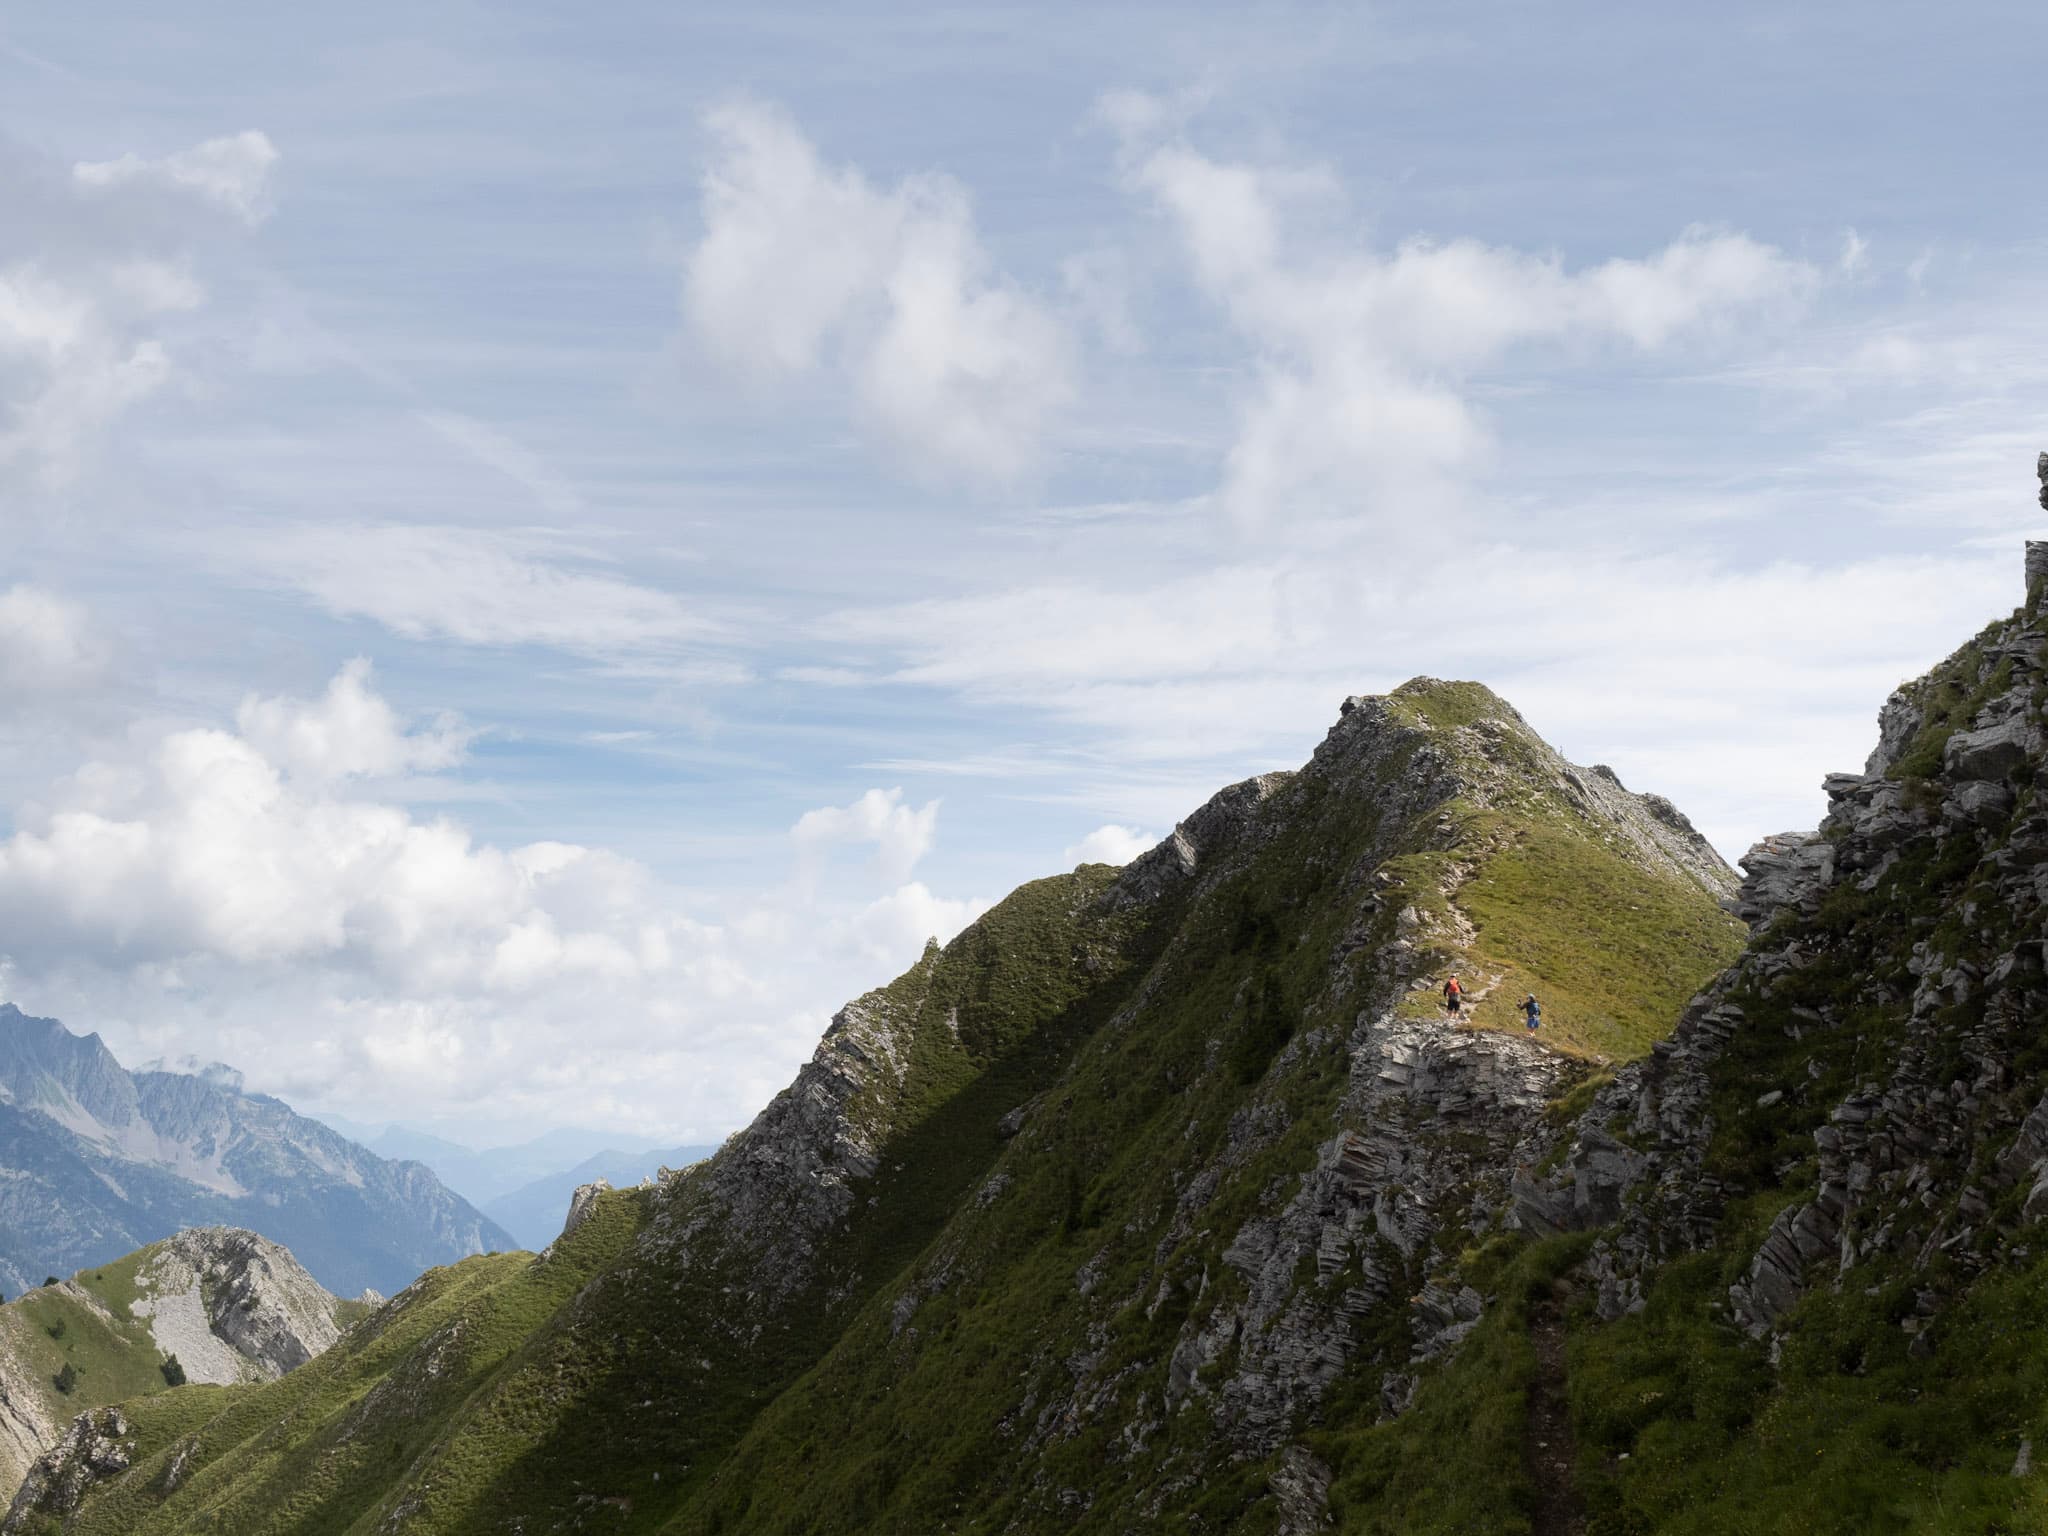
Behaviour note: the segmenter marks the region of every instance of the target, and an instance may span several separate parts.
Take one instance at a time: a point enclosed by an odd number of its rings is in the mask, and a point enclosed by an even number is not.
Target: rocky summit
[[[188,1064],[192,1070],[124,1069],[96,1034],[75,1035],[55,1019],[29,1017],[11,1004],[0,1004],[0,1290],[20,1291],[47,1274],[100,1264],[192,1225],[250,1226],[288,1247],[325,1284],[341,1294],[398,1290],[429,1265],[516,1243],[508,1234],[448,1189],[421,1163],[386,1161],[269,1096],[244,1092],[239,1074],[221,1065]]]
[[[1759,844],[1738,881],[1672,805],[1561,758],[1486,688],[1429,679],[1349,702],[1307,765],[1229,787],[1126,869],[1089,866],[1026,886],[894,982],[846,1006],[795,1081],[713,1158],[640,1189],[579,1193],[570,1226],[543,1255],[486,1255],[427,1275],[309,1364],[213,1406],[158,1393],[77,1426],[50,1463],[51,1497],[18,1507],[68,1532],[725,1532],[2014,1532],[2048,1527],[2033,1447],[2048,1444],[2048,818],[2035,803],[2048,737],[2048,550],[2031,548],[2028,602],[1887,703],[1865,771],[1831,776],[1825,824]],[[1468,1002],[1454,1019],[1439,994],[1454,971]],[[1533,991],[1544,1007],[1533,1035],[1516,1008]]]
[[[25,1504],[49,1504],[77,1480],[73,1464],[98,1453],[89,1431],[72,1426],[81,1411],[167,1390],[175,1385],[269,1382],[329,1349],[369,1302],[344,1302],[321,1287],[285,1249],[246,1229],[193,1228],[96,1269],[40,1286],[0,1308],[0,1500],[12,1499],[26,1478]]]

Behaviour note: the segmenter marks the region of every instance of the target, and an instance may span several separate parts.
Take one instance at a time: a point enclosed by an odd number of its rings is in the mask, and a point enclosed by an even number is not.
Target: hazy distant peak
[[[228,1091],[239,1093],[245,1091],[245,1079],[242,1071],[217,1061],[204,1061],[196,1055],[188,1053],[175,1058],[159,1057],[145,1063],[135,1070],[142,1073],[160,1073],[195,1077]]]

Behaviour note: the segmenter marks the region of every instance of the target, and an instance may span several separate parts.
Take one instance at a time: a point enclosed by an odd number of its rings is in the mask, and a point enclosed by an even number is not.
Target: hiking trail
[[[1531,1310],[1530,1339],[1536,1358],[1536,1371],[1528,1396],[1523,1445],[1525,1468],[1535,1491],[1531,1530],[1534,1536],[1580,1536],[1586,1523],[1573,1483],[1575,1450],[1565,1393],[1566,1355],[1563,1309],[1564,1294],[1561,1286]]]

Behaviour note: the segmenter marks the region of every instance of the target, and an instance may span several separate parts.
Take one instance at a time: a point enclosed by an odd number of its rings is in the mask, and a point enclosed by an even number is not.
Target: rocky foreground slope
[[[18,1292],[48,1273],[99,1265],[186,1227],[213,1225],[248,1226],[287,1246],[326,1285],[343,1294],[400,1289],[429,1265],[516,1244],[508,1234],[452,1192],[419,1162],[387,1162],[271,1097],[243,1092],[239,1074],[217,1065],[197,1071],[125,1070],[95,1034],[74,1035],[57,1020],[27,1016],[12,1004],[0,1004],[0,1290]]]
[[[796,1081],[714,1158],[648,1187],[579,1201],[579,1222],[543,1256],[489,1256],[430,1273],[318,1360],[210,1416],[154,1399],[85,1431],[74,1469],[115,1445],[128,1465],[91,1485],[63,1528],[84,1531],[780,1531],[1317,1528],[1340,1498],[1342,1458],[1317,1436],[1402,1424],[1467,1338],[1497,1313],[1516,1172],[1563,1157],[1571,1141],[1565,1103],[1610,1062],[1640,1055],[1741,945],[1732,874],[1670,804],[1564,761],[1485,688],[1421,679],[1386,697],[1352,699],[1309,764],[1229,788],[1126,870],[1094,866],[1028,885],[892,984],[845,1007]],[[1440,1014],[1435,987],[1453,963],[1477,1000],[1474,1018],[1455,1028]],[[1512,1006],[1529,987],[1546,999],[1546,1037],[1521,1035]]]
[[[225,1384],[268,1382],[326,1351],[367,1304],[343,1302],[321,1287],[284,1249],[251,1231],[213,1228],[189,1230],[102,1267],[36,1288],[0,1309],[0,1501],[10,1500],[40,1458],[63,1440],[81,1410],[165,1391],[176,1383]],[[39,1482],[28,1496],[34,1501],[46,1492]]]

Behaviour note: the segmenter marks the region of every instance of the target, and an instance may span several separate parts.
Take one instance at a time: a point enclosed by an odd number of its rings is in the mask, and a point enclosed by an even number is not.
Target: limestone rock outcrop
[[[1977,1239],[2003,1189],[2024,1189],[2023,1214],[2048,1214],[2048,1099],[2023,1096],[2012,1064],[2048,1010],[2048,816],[2037,807],[2035,784],[2048,781],[2048,614],[2037,601],[1981,636],[1942,669],[1894,694],[1880,717],[1880,744],[1865,773],[1828,776],[1829,815],[1815,834],[1766,839],[1743,860],[1748,875],[1732,905],[1758,935],[1749,952],[1688,1007],[1673,1037],[1616,1076],[1575,1127],[1570,1153],[1553,1173],[1517,1187],[1514,1220],[1533,1231],[1614,1226],[1588,1264],[1606,1317],[1640,1306],[1646,1277],[1664,1259],[1709,1245],[1723,1212],[1748,1189],[1729,1169],[1731,1137],[1766,1143],[1773,1121],[1806,1127],[1813,1171],[1806,1195],[1778,1213],[1726,1300],[1730,1317],[1763,1338],[1802,1296],[1881,1256],[1901,1260],[1929,1277],[1906,1327],[1916,1331],[1988,1262]],[[1840,1046],[1863,1065],[1846,1081],[1833,1053],[1812,1051],[1800,1073],[1739,1104],[1717,1087],[1716,1063],[1744,1032]],[[2028,546],[2027,578],[2034,598],[2047,544]],[[1995,1162],[1983,1153],[2011,1139]]]
[[[131,1305],[165,1355],[177,1354],[189,1382],[214,1383],[275,1379],[329,1349],[343,1331],[336,1315],[340,1300],[320,1286],[286,1249],[251,1231],[227,1228],[190,1229],[156,1246],[137,1274],[138,1297]]]
[[[58,1443],[32,1466],[6,1518],[0,1522],[0,1536],[11,1536],[30,1529],[29,1520],[44,1516],[65,1516],[77,1510],[94,1484],[127,1470],[133,1459],[132,1426],[118,1407],[107,1407],[78,1415]]]
[[[68,1391],[59,1391],[35,1361],[46,1360],[50,1338],[91,1331],[100,1350],[135,1354],[146,1372],[175,1357],[183,1381],[200,1385],[272,1381],[328,1350],[341,1337],[340,1301],[317,1283],[286,1250],[253,1232],[225,1227],[184,1231],[133,1256],[132,1298],[111,1303],[81,1275],[33,1292],[33,1317],[21,1306],[0,1307],[0,1498],[12,1496],[41,1458],[85,1456],[98,1441],[71,1433],[79,1412],[110,1389],[102,1373],[87,1369]],[[45,1477],[36,1487],[57,1487]]]

